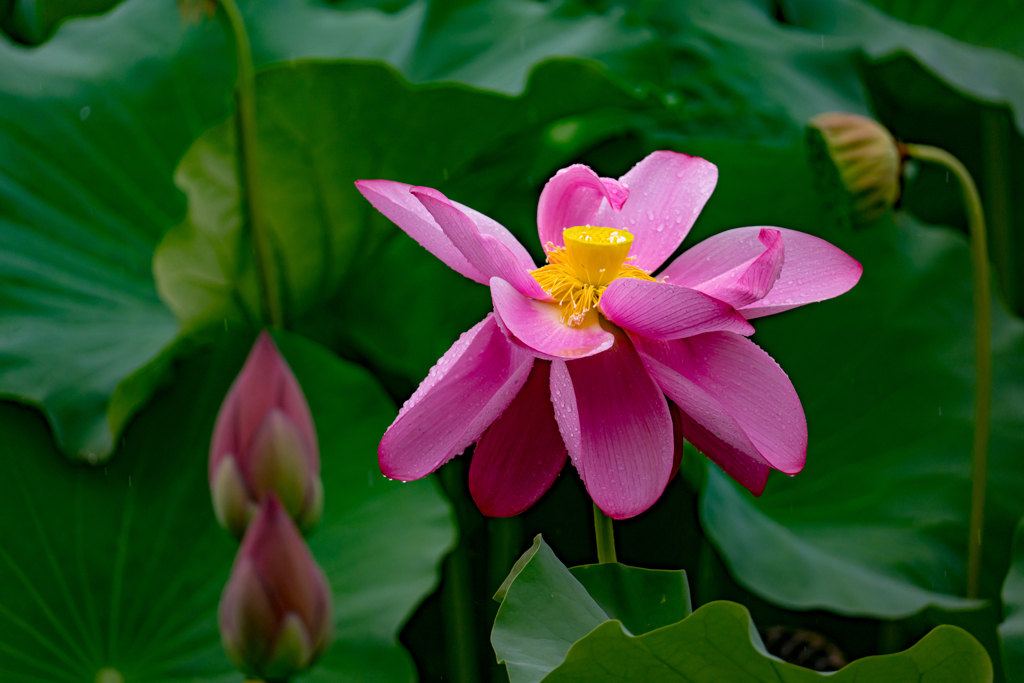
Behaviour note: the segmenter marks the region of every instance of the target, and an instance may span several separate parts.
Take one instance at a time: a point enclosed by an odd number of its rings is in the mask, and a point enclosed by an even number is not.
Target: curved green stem
[[[243,17],[235,0],[220,0],[219,4],[223,9],[234,39],[237,67],[237,80],[234,93],[236,104],[236,131],[238,143],[241,189],[243,213],[247,220],[255,258],[264,320],[276,328],[284,325],[280,291],[273,260],[273,250],[269,238],[265,213],[262,206],[258,168],[258,138],[256,116],[255,73],[250,44]]]
[[[991,360],[991,302],[989,265],[984,215],[978,191],[968,171],[959,160],[943,150],[931,146],[907,144],[905,149],[910,157],[942,165],[955,175],[961,185],[969,227],[973,273],[974,324],[975,330],[975,397],[971,513],[968,552],[967,596],[976,599],[979,595],[987,470],[987,455],[991,406],[992,365]]]
[[[593,509],[596,541],[597,547],[598,560],[601,564],[617,562],[612,518],[608,517],[594,502]]]

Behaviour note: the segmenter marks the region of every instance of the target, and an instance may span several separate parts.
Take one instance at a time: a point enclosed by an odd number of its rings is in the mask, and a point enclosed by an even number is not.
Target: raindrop
[[[79,113],[79,117],[81,121],[85,121],[90,116],[91,112],[91,107],[85,106],[81,108]]]

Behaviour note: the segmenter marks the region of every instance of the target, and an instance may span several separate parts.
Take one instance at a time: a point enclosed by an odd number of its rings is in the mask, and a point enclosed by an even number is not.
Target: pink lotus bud
[[[292,521],[272,491],[263,498],[257,513],[245,534],[219,605],[219,624],[224,648],[237,667],[249,676],[267,681],[285,680],[307,669],[328,647],[332,630],[331,594],[327,580]]]
[[[274,490],[288,512],[303,531],[307,531],[319,521],[323,504],[323,492],[320,476],[320,461],[315,429],[308,405],[299,384],[268,333],[262,332],[223,402],[215,424],[209,463],[209,478],[216,517],[221,525],[236,536],[241,536],[264,495]]]

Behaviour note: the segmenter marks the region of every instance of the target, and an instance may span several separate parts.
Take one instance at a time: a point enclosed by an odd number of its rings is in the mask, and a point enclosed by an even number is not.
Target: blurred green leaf
[[[1024,519],[1018,525],[1013,541],[1013,561],[1002,590],[1003,613],[1004,620],[999,627],[999,635],[1003,665],[1008,683],[1019,683],[1024,680]]]
[[[610,619],[637,629],[637,635],[681,620],[690,613],[690,599],[685,572],[636,568],[614,563],[566,569],[538,534],[532,546],[519,560],[495,597],[502,602],[490,637],[500,664],[504,663],[512,683],[537,682],[560,664],[572,645],[596,627]]]
[[[0,454],[7,474],[0,483],[0,497],[5,523],[0,531],[0,669],[9,681],[93,681],[99,670],[112,666],[128,681],[240,681],[221,648],[216,621],[217,602],[238,544],[218,527],[210,507],[206,468],[208,444],[216,411],[247,351],[253,335],[223,335],[213,347],[199,347],[177,366],[175,382],[127,430],[117,459],[97,469],[69,463],[58,454],[42,421],[28,408],[0,403]],[[331,582],[335,601],[336,641],[308,681],[371,680],[414,681],[412,661],[396,640],[397,631],[416,605],[436,584],[439,561],[455,540],[449,508],[431,479],[403,485],[380,476],[375,456],[378,436],[396,414],[393,404],[367,372],[296,336],[280,333],[277,341],[303,386],[318,427],[326,500],[324,519],[309,543]]]
[[[1013,2],[1000,2],[978,3],[967,0],[955,0],[951,2],[935,0],[870,0],[877,8],[896,18],[911,24],[933,28],[962,41],[985,47],[1001,49],[1024,58],[1024,6]]]
[[[36,45],[45,41],[60,22],[71,17],[103,13],[115,5],[121,0],[8,0],[0,5],[0,28],[12,38],[22,43]]]
[[[934,30],[910,25],[894,20],[865,2],[857,0],[780,0],[786,19],[801,29],[827,37],[829,49],[849,49],[859,46],[872,61],[881,61],[906,52],[951,87],[973,99],[991,104],[1008,104],[1014,111],[1018,128],[1024,130],[1024,60],[999,50],[984,50],[962,43]]]
[[[224,63],[197,63],[194,56],[222,40],[215,25],[184,30],[172,2],[136,2],[106,16],[69,24],[58,39],[32,51],[0,41],[0,338],[0,393],[41,406],[63,452],[94,461],[107,457],[126,422],[163,377],[170,358],[168,348],[178,335],[178,323],[158,298],[151,275],[152,249],[185,208],[180,194],[168,180],[180,155],[199,132],[224,112],[226,71]]]

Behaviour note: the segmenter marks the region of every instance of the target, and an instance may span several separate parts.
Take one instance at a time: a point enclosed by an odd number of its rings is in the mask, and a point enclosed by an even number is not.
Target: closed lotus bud
[[[809,140],[813,146],[823,143],[825,152],[837,170],[842,188],[851,196],[854,216],[860,223],[874,220],[895,204],[900,194],[901,155],[898,144],[886,128],[874,120],[860,115],[834,112],[819,115],[811,119]]]
[[[236,536],[241,536],[263,497],[272,490],[302,530],[307,531],[317,523],[322,513],[323,491],[320,476],[320,460],[315,429],[308,405],[300,386],[269,334],[262,332],[221,406],[215,425],[209,460],[209,478],[215,513],[220,524]]]
[[[263,498],[256,515],[246,532],[221,598],[218,616],[223,645],[230,658],[244,674],[266,681],[284,681],[309,668],[328,647],[332,630],[331,592],[325,576],[313,557],[292,520],[272,492]]]

